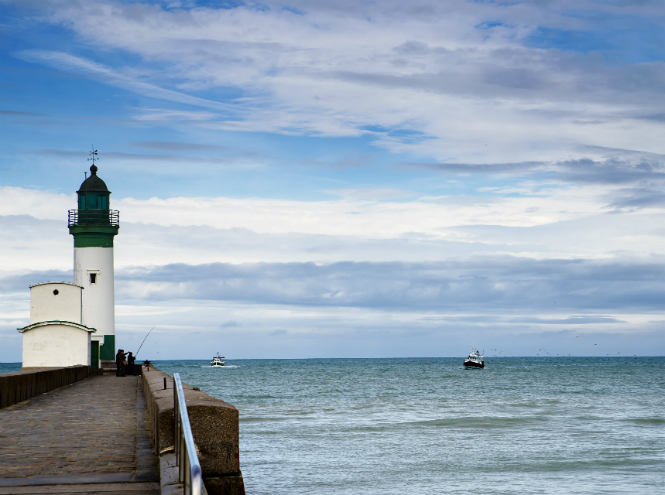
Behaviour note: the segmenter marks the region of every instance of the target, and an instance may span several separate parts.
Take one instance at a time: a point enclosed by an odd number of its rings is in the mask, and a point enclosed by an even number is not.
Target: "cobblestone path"
[[[112,375],[96,376],[5,409],[0,410],[0,493],[124,493],[159,494],[159,477],[158,460],[153,451],[149,436],[147,414],[140,381],[132,375],[122,378]],[[98,484],[87,488],[90,483]]]

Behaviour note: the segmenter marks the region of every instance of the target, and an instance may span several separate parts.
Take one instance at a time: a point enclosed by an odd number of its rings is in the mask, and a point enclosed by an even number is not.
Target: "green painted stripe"
[[[115,360],[115,335],[104,335],[104,343],[100,347],[100,360]]]
[[[77,248],[99,247],[108,248],[113,248],[113,236],[82,235],[75,235],[74,238],[74,247]]]
[[[99,369],[99,342],[97,341],[91,341],[91,368],[94,369]]]
[[[100,233],[116,235],[118,234],[119,226],[99,225],[70,225],[69,228],[70,234],[75,235],[81,233]]]
[[[70,235],[71,233],[74,237],[74,248],[97,247],[113,247],[113,237],[118,234],[119,227],[115,226],[69,226]]]

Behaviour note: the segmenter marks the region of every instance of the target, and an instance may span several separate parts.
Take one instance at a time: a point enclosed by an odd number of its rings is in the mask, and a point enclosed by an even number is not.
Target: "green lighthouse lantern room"
[[[98,168],[94,165],[90,166],[91,174],[81,185],[80,189],[77,191],[78,197],[78,206],[79,210],[109,210],[109,197],[110,193],[104,181],[96,175]]]
[[[118,217],[118,212],[110,209],[110,192],[105,183],[97,174],[98,167],[93,164],[90,168],[91,174],[81,185],[77,192],[78,198],[78,210],[69,210],[69,229],[75,240],[75,247],[113,247],[113,237],[117,235],[119,226]]]

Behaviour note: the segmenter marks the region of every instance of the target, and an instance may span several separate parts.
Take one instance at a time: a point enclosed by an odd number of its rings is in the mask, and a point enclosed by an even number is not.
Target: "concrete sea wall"
[[[239,412],[235,407],[223,401],[212,397],[189,385],[183,384],[188,413],[203,475],[204,484],[209,495],[245,495],[244,485],[239,463]],[[174,441],[174,419],[173,378],[151,366],[143,366],[142,373],[143,387],[149,415],[154,444],[162,466],[168,466],[173,463],[167,456],[173,457]],[[166,477],[162,468],[162,478]]]
[[[91,373],[90,367],[86,366],[73,366],[62,368],[50,368],[35,370],[22,371],[0,374],[0,409],[8,407],[36,396],[76,382],[89,377]]]

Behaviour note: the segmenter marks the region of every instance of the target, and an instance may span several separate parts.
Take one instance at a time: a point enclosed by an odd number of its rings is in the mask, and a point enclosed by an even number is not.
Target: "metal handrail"
[[[176,466],[179,466],[179,481],[183,483],[183,493],[187,495],[200,495],[202,484],[202,470],[197,456],[195,444],[189,420],[184,392],[179,374],[174,372],[174,441],[176,461]]]
[[[88,209],[81,210],[73,209],[68,211],[68,227],[87,225],[100,225],[118,227],[119,225],[119,210],[102,210]]]

